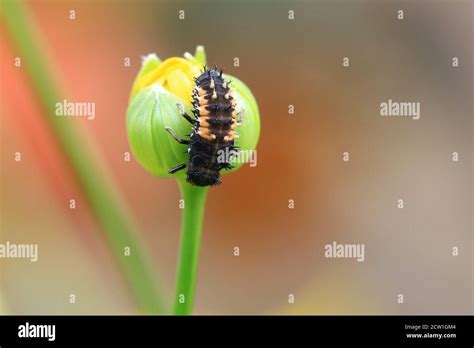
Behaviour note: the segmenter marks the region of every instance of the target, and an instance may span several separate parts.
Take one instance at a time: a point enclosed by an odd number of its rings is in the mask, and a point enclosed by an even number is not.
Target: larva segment
[[[196,94],[197,92],[197,95],[202,96],[206,95],[209,92],[204,89],[200,87],[195,87],[195,89],[194,90]]]
[[[209,128],[200,128],[197,132],[197,133],[200,137],[205,139],[211,141],[215,140],[217,137],[214,133],[213,134]]]
[[[226,142],[230,141],[235,139],[236,136],[235,131],[231,131],[225,136],[224,136],[223,140]]]
[[[209,128],[217,128],[215,129],[221,128],[228,129],[226,128],[232,129],[234,123],[237,123],[235,118],[223,117],[222,116],[218,117],[217,117],[202,116],[198,118],[198,122],[200,127]]]
[[[208,105],[209,101],[205,96],[201,96],[203,97],[200,97],[196,98],[195,96],[194,100],[198,103],[198,105],[204,106]]]
[[[199,117],[198,123],[199,121],[199,127],[204,128],[209,128],[210,124],[209,126],[208,118],[206,117]]]
[[[201,116],[205,116],[209,115],[210,111],[208,110],[206,106],[199,106],[197,109],[199,115]]]

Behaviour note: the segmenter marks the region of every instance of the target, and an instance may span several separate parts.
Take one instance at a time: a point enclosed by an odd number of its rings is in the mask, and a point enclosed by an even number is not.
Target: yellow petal
[[[169,91],[173,94],[177,96],[190,104],[193,85],[191,76],[186,74],[181,70],[176,69],[171,71],[167,74],[167,83],[169,87]]]

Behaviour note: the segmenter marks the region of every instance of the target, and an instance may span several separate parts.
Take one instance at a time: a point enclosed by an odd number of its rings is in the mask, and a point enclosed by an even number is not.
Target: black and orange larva
[[[194,118],[182,111],[182,116],[194,126],[189,140],[182,139],[170,128],[165,129],[180,143],[188,146],[189,161],[168,170],[171,174],[188,167],[187,176],[187,181],[193,185],[202,186],[217,185],[221,183],[220,174],[221,169],[232,169],[229,159],[218,161],[220,151],[230,154],[236,154],[237,151],[233,141],[238,135],[234,132],[238,124],[237,119],[236,100],[233,96],[229,86],[229,82],[225,81],[222,75],[222,69],[218,72],[217,68],[211,69],[205,68],[201,75],[196,78],[192,96]]]

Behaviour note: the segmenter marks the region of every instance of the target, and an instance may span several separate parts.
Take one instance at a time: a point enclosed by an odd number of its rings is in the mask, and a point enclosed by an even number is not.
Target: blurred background
[[[187,1],[67,1],[45,0],[24,2],[42,50],[66,100],[96,102],[96,119],[68,118],[83,140],[74,146],[91,148],[128,220],[132,221],[165,297],[170,304],[174,290],[180,226],[179,191],[175,181],[153,177],[133,159],[124,162],[124,153],[130,151],[124,123],[131,85],[141,65],[141,56],[154,52],[162,59],[193,51],[198,44],[205,46],[209,65],[218,65],[247,84],[254,94],[260,107],[262,127],[256,168],[245,167],[223,178],[224,184],[210,190],[206,210],[194,313],[203,314],[472,314],[473,289],[472,250],[472,41],[472,2],[468,1]],[[0,290],[5,314],[139,314],[139,310],[73,170],[42,110],[26,70],[14,66],[18,53],[2,18],[0,33],[1,75],[1,242],[39,244],[39,261],[0,259]],[[421,102],[421,119],[380,117],[379,104],[388,100]],[[324,258],[324,245],[332,243],[365,243],[365,261]],[[405,208],[397,209],[397,199],[404,199]],[[459,67],[452,67],[452,57],[459,57]],[[452,152],[459,152],[459,162],[452,162]],[[76,209],[69,209],[69,199],[76,199]],[[76,294],[76,304],[69,304],[69,294]],[[397,303],[397,294],[404,294],[404,304]],[[349,67],[342,67],[343,57],[349,57]],[[15,162],[15,152],[21,152],[22,162]],[[342,161],[344,151],[350,154],[350,162]],[[295,294],[295,303],[288,303],[288,294]],[[404,20],[397,19],[399,9],[404,10]],[[232,253],[237,245],[241,249],[238,258]],[[294,209],[287,208],[290,198],[296,203]],[[180,9],[185,11],[185,20],[178,19]],[[294,105],[295,114],[288,114],[288,105]],[[459,256],[452,256],[453,247],[459,247]],[[124,66],[124,58],[130,57],[130,67]],[[294,20],[288,19],[289,10],[294,10]],[[77,18],[68,18],[73,9]],[[237,56],[241,65],[232,65]]]

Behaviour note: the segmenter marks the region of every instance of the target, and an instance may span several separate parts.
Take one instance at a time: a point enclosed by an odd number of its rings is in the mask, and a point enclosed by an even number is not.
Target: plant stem
[[[15,45],[32,85],[44,110],[45,119],[51,127],[63,153],[68,160],[79,184],[82,189],[111,249],[140,309],[144,313],[156,314],[164,312],[164,304],[156,284],[154,275],[139,242],[132,222],[121,203],[121,199],[111,183],[112,178],[108,177],[99,158],[94,153],[93,148],[86,146],[89,142],[66,120],[55,116],[55,104],[63,100],[53,76],[52,70],[43,54],[44,48],[40,48],[41,37],[33,34],[39,30],[34,27],[34,20],[20,1],[2,0],[0,8],[0,13],[6,28],[10,35],[11,42]],[[130,256],[124,255],[125,246],[130,248]]]
[[[182,224],[178,265],[176,292],[174,306],[174,315],[188,315],[192,314],[199,255],[202,226],[208,187],[200,187],[192,185],[182,180],[178,180],[184,202],[184,209],[182,217]]]

